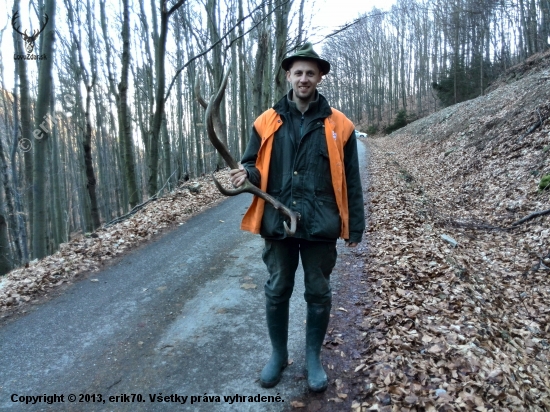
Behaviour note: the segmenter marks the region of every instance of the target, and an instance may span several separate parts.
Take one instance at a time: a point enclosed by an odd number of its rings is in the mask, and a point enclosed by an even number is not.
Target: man
[[[307,42],[293,55],[283,60],[281,65],[292,88],[273,108],[266,111],[256,119],[251,137],[241,162],[242,167],[230,171],[231,181],[235,187],[242,185],[246,178],[258,187],[265,187],[268,193],[301,216],[295,234],[291,237],[287,236],[283,226],[284,217],[268,203],[256,197],[243,219],[241,228],[261,235],[266,240],[262,257],[270,275],[265,285],[267,325],[272,346],[271,357],[261,373],[260,382],[263,387],[273,387],[280,381],[283,369],[288,365],[287,339],[288,335],[289,302],[294,286],[294,276],[301,256],[304,271],[305,291],[304,297],[307,303],[306,338],[306,363],[309,390],[320,392],[327,388],[328,381],[320,359],[320,352],[329,321],[331,305],[330,275],[337,258],[336,239],[343,236],[348,247],[355,247],[361,239],[365,227],[362,192],[359,171],[354,124],[340,112],[331,108],[326,100],[317,90],[318,85],[330,70],[330,63],[319,56]]]

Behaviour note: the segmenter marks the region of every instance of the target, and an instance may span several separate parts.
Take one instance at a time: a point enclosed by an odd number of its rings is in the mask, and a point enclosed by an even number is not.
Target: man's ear
[[[289,83],[290,81],[290,75],[291,75],[290,71],[286,71],[286,79]]]

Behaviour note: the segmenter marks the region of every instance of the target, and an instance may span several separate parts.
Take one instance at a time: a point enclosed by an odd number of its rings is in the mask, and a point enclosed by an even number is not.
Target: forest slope
[[[511,226],[525,216],[550,209],[550,190],[538,190],[541,177],[550,173],[550,53],[545,53],[511,69],[487,95],[442,110],[383,138],[368,139],[371,152],[369,197],[370,201],[368,236],[369,253],[364,269],[373,301],[364,301],[362,329],[365,333],[361,355],[354,368],[354,410],[418,410],[419,405],[428,410],[550,410],[550,214]]]

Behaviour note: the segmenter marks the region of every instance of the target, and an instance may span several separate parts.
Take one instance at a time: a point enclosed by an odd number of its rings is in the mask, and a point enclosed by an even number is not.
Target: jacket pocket
[[[315,182],[315,189],[316,193],[320,193],[327,196],[333,196],[332,177],[331,179],[330,161],[326,146],[322,146],[319,151],[316,169],[315,173],[316,177]]]
[[[320,197],[316,197],[314,204],[314,215],[311,230],[311,235],[313,236],[331,239],[336,239],[340,236],[341,230],[341,220],[336,202],[331,199]]]
[[[284,225],[283,227],[284,216],[269,203],[267,201],[265,204],[262,220],[262,223],[260,233],[262,237],[266,237],[270,238],[277,237],[282,237],[284,233]],[[273,196],[277,201],[281,199],[277,196]]]

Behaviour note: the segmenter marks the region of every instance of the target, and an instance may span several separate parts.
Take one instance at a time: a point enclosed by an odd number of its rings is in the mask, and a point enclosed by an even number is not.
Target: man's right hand
[[[247,173],[243,166],[239,164],[239,169],[234,169],[230,170],[230,178],[231,182],[235,188],[240,187],[245,181],[247,177]]]

